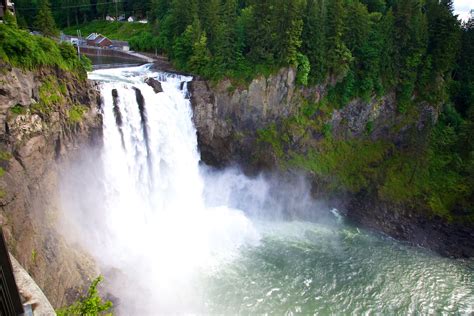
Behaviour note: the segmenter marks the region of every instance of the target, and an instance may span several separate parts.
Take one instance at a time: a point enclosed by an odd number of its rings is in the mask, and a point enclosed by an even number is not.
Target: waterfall
[[[100,234],[96,243],[102,247],[93,247],[92,251],[106,271],[112,271],[106,278],[113,288],[113,294],[118,297],[118,311],[124,314],[152,315],[157,313],[194,312],[203,309],[197,277],[204,270],[213,269],[219,260],[228,260],[242,244],[258,242],[258,235],[251,223],[241,211],[222,206],[210,208],[205,206],[203,195],[204,184],[199,167],[200,156],[197,147],[196,131],[192,122],[192,111],[188,97],[187,84],[193,78],[185,76],[150,71],[146,65],[141,67],[101,70],[91,73],[89,78],[100,82],[103,117],[103,147],[100,158],[103,168],[103,198],[95,208],[103,214]],[[161,82],[163,92],[157,93],[144,81],[151,77]]]
[[[60,186],[64,213],[59,228],[70,242],[76,242],[93,256],[105,278],[103,293],[110,295],[117,315],[140,315],[327,314],[359,314],[363,312],[375,314],[432,314],[437,311],[447,314],[472,314],[474,298],[472,261],[453,261],[347,224],[335,209],[313,200],[307,178],[298,176],[281,178],[277,175],[264,175],[248,178],[237,169],[214,170],[201,165],[187,87],[191,77],[155,72],[145,66],[93,71],[89,78],[99,82],[102,97],[103,131],[103,147],[84,148],[78,161],[67,167]],[[149,77],[160,81],[163,92],[157,92],[145,82]]]

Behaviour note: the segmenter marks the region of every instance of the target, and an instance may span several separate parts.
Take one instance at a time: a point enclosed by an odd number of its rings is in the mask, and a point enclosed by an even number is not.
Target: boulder
[[[160,82],[155,79],[151,78],[147,78],[145,81],[145,83],[146,83],[153,88],[154,92],[157,93],[163,92],[163,90]]]

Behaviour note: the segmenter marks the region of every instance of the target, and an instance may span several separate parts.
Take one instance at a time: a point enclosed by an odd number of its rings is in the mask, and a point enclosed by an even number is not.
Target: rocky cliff
[[[268,78],[262,76],[255,79],[245,88],[234,87],[230,80],[224,80],[212,86],[205,80],[197,79],[191,82],[190,90],[194,112],[194,120],[198,133],[198,140],[203,161],[209,164],[217,166],[223,166],[234,161],[241,163],[251,162],[255,146],[257,130],[273,122],[281,120],[295,114],[301,101],[301,91],[295,88],[295,71],[292,67],[280,71],[275,75]]]
[[[97,274],[94,262],[78,249],[68,244],[56,231],[57,218],[60,211],[59,199],[57,195],[61,164],[71,158],[82,144],[91,142],[100,131],[101,121],[97,111],[98,93],[91,84],[70,73],[57,69],[45,68],[34,71],[25,71],[2,64],[0,77],[0,220],[11,252],[31,275],[46,295],[54,307],[64,306],[76,299],[81,287],[90,284],[89,279]]]
[[[190,88],[194,113],[194,121],[198,134],[198,140],[203,162],[220,167],[236,162],[251,172],[267,169],[291,170],[295,165],[291,163],[282,165],[282,161],[288,159],[322,172],[309,172],[314,184],[313,191],[318,198],[332,198],[337,202],[335,206],[345,210],[347,217],[360,224],[384,232],[394,237],[433,249],[447,256],[466,257],[474,256],[474,227],[470,225],[459,225],[440,218],[432,218],[426,211],[415,206],[389,202],[380,200],[376,190],[361,190],[358,168],[366,168],[368,173],[373,172],[370,166],[379,163],[394,150],[410,146],[416,149],[417,143],[426,142],[427,127],[433,125],[438,119],[438,108],[422,103],[412,113],[402,114],[397,110],[397,104],[393,93],[369,100],[353,100],[341,108],[328,106],[323,102],[328,90],[325,85],[308,88],[297,87],[295,83],[295,69],[285,68],[267,78],[262,76],[253,80],[248,86],[236,87],[228,80],[214,84],[198,79],[192,82]],[[367,155],[373,162],[356,162],[341,172],[344,176],[356,176],[345,180],[346,192],[334,192],[333,174],[320,175],[338,165],[339,161],[332,158],[331,151],[343,156],[345,151],[351,154],[338,160],[365,159],[364,153],[358,154],[358,150],[367,147],[372,151]],[[325,145],[324,152],[329,153],[324,167],[315,166],[311,159],[314,151]]]

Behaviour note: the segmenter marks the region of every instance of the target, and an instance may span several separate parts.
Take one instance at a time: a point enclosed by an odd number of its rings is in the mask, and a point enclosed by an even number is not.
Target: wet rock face
[[[154,92],[157,93],[163,92],[162,86],[160,82],[157,80],[153,78],[148,78],[145,80],[145,84],[146,83],[153,88]]]
[[[255,79],[246,87],[234,87],[229,80],[225,80],[212,87],[204,80],[198,78],[190,83],[191,100],[194,111],[193,119],[198,133],[198,140],[203,161],[209,164],[217,166],[223,166],[234,161],[244,164],[252,159],[258,130],[273,122],[278,121],[295,113],[301,100],[301,92],[295,88],[295,70],[291,68],[286,68],[267,78],[262,76]]]
[[[76,150],[82,145],[100,141],[101,121],[98,111],[98,92],[92,84],[78,79],[71,74],[53,69],[44,69],[36,71],[25,71],[1,65],[5,71],[0,74],[1,89],[0,102],[0,166],[6,171],[0,178],[0,217],[10,250],[41,288],[54,307],[64,306],[77,298],[81,286],[87,287],[90,282],[89,278],[96,276],[97,272],[93,262],[82,252],[74,246],[69,245],[56,230],[57,220],[61,210],[58,195],[58,191],[61,163],[72,159]],[[87,109],[79,122],[72,122],[69,117],[71,107],[79,105]],[[53,88],[43,92],[43,96],[39,92],[46,78],[53,83]],[[57,96],[51,103],[43,99],[45,93]]]

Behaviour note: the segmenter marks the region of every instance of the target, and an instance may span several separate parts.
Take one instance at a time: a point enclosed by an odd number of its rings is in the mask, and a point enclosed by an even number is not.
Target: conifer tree
[[[333,0],[329,2],[327,12],[328,19],[327,20],[327,32],[326,36],[327,46],[327,51],[326,55],[329,72],[332,76],[338,80],[340,80],[345,77],[349,70],[352,59],[352,55],[343,40],[343,36],[345,31],[344,18],[344,8],[342,0]]]
[[[325,1],[317,0],[308,0],[304,17],[304,25],[302,35],[302,49],[308,58],[311,66],[311,69],[309,77],[309,81],[313,83],[319,83],[325,80],[327,67],[325,55],[326,51],[326,42],[325,37],[326,29],[326,8]]]
[[[274,6],[271,0],[252,0],[252,17],[251,24],[248,31],[248,46],[250,47],[249,58],[255,63],[274,63],[274,56],[273,54],[275,47],[273,40],[275,36],[275,32],[272,23]]]
[[[201,5],[201,10],[200,18],[202,22],[203,30],[206,32],[208,45],[215,54],[216,48],[216,43],[220,27],[222,23],[220,17],[221,19],[221,0],[210,0],[204,1]]]
[[[49,0],[40,0],[38,13],[37,13],[34,25],[37,30],[41,32],[45,36],[52,37],[57,36],[59,32],[56,27],[55,22],[53,18],[51,10],[51,6]]]

